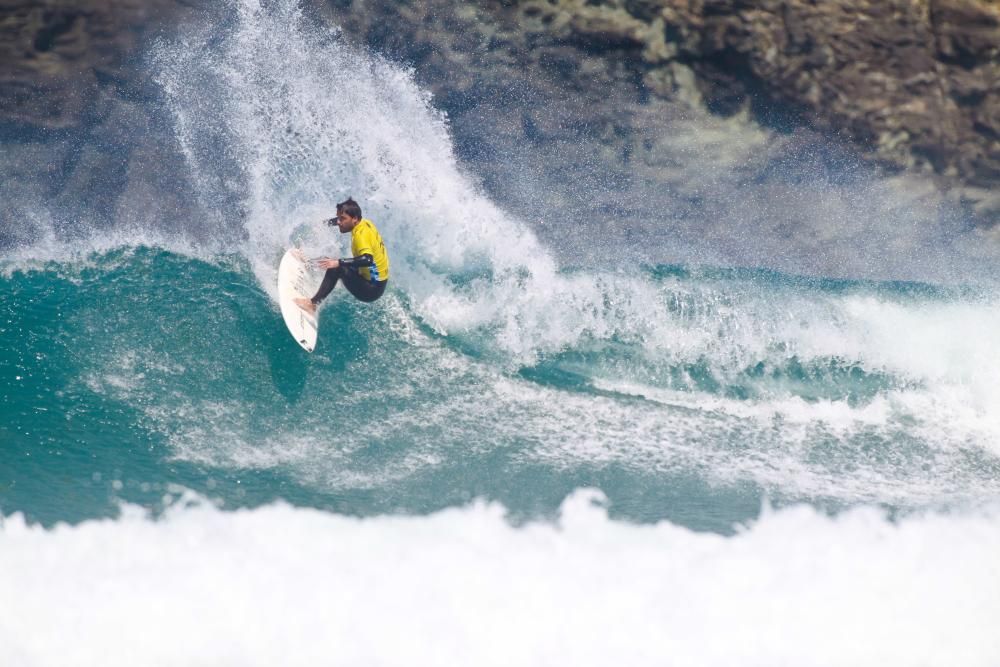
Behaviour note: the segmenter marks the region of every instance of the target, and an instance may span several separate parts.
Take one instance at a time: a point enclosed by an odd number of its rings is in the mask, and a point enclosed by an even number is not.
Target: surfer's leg
[[[364,302],[372,302],[381,297],[384,292],[387,281],[373,282],[363,279],[357,272],[349,271],[345,271],[342,275],[345,288],[357,299]]]
[[[311,302],[318,306],[332,291],[335,287],[339,278],[341,277],[341,270],[339,267],[335,269],[328,269],[325,274],[321,284],[316,294],[312,297]]]

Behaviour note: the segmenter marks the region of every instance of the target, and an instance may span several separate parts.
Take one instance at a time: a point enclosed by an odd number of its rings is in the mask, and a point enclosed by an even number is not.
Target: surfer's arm
[[[346,267],[355,270],[364,267],[369,267],[374,266],[374,260],[372,255],[366,253],[356,257],[336,259],[326,257],[322,258],[317,261],[318,266],[323,269],[336,269],[340,267]]]
[[[366,253],[356,257],[348,258],[343,258],[339,260],[339,266],[355,269],[374,266],[374,259],[372,255]]]

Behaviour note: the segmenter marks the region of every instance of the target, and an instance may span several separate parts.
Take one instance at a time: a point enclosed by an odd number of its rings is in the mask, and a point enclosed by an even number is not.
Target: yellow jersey
[[[357,270],[364,279],[374,282],[381,282],[387,280],[389,276],[389,259],[382,238],[371,220],[362,218],[353,229],[351,243],[353,257],[359,257],[368,253],[373,259],[374,265],[370,267],[362,267]]]

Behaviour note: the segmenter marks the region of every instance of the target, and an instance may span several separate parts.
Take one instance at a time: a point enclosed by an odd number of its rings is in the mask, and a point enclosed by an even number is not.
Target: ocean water
[[[502,210],[456,159],[446,119],[405,68],[347,45],[337,32],[312,25],[290,1],[230,5],[225,22],[152,46],[148,60],[205,217],[190,231],[166,232],[151,218],[70,235],[42,214],[30,241],[5,251],[0,266],[0,665],[357,664],[1000,665],[1000,367],[1000,294],[987,283],[871,281],[686,263],[566,261],[554,239]],[[346,195],[355,195],[386,238],[392,260],[390,289],[379,303],[360,304],[338,289],[320,312],[320,345],[308,356],[287,334],[275,301],[276,265],[285,247],[296,242],[315,254],[346,254],[345,241],[317,223]]]

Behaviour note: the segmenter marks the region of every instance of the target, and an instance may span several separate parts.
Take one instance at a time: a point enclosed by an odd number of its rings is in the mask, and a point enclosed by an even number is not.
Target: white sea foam
[[[264,356],[250,355],[237,367],[228,363],[229,357],[205,357],[187,349],[191,342],[170,343],[170,356],[182,355],[182,367],[154,346],[127,333],[99,335],[80,355],[81,382],[88,388],[140,409],[144,426],[162,434],[176,459],[227,469],[277,470],[312,488],[328,490],[378,487],[444,469],[470,458],[501,455],[513,464],[542,465],[556,469],[609,465],[669,475],[695,474],[710,483],[728,486],[748,483],[791,497],[916,504],[995,498],[1000,495],[995,460],[999,451],[996,418],[969,401],[969,388],[942,379],[884,390],[858,405],[842,399],[809,400],[781,393],[746,400],[707,392],[664,388],[586,368],[596,392],[543,385],[505,373],[488,360],[476,360],[451,347],[446,340],[423,332],[400,298],[390,294],[377,308],[357,309],[356,325],[397,333],[407,344],[373,345],[340,370],[332,369],[322,347],[300,382],[325,388],[289,402],[266,378],[273,372]],[[352,415],[362,413],[380,428],[365,440],[343,436],[356,430]],[[198,392],[177,380],[181,367],[189,378],[211,378],[211,382],[196,381]],[[375,386],[359,385],[350,378],[380,377]],[[712,361],[723,374],[729,362],[721,356]],[[338,410],[327,409],[329,395],[337,396]],[[379,449],[378,457],[367,456],[369,446]]]
[[[892,524],[876,510],[861,508],[830,519],[805,506],[768,513],[731,537],[693,532],[669,523],[639,526],[609,521],[596,493],[580,490],[565,501],[558,524],[508,525],[501,506],[477,504],[424,517],[351,518],[281,505],[228,513],[203,505],[177,507],[155,523],[128,509],[121,518],[44,530],[15,515],[4,520],[0,535],[0,662],[12,665],[313,665],[317,664],[636,665],[918,665],[992,666],[1000,662],[1000,566],[1000,508],[966,515],[916,515]]]

